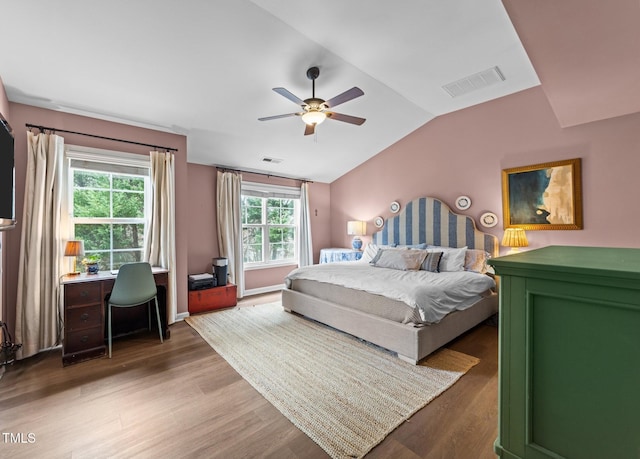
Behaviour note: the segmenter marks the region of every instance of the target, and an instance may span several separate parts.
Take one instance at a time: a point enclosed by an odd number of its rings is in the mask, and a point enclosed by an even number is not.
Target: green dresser
[[[489,262],[500,277],[499,394],[499,427],[494,449],[501,458],[582,458],[607,459],[640,458],[640,249],[560,246],[552,246],[496,258]]]

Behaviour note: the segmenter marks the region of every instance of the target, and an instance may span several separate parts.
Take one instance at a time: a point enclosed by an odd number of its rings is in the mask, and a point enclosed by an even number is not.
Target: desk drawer
[[[66,329],[68,332],[80,329],[85,329],[87,328],[101,326],[103,322],[103,308],[102,303],[97,304],[85,307],[71,308],[66,310],[65,325]]]
[[[102,326],[101,326],[74,331],[69,331],[65,334],[64,353],[67,354],[86,350],[97,347],[104,346],[104,331]]]
[[[65,305],[79,305],[95,303],[102,303],[100,282],[81,282],[83,283],[71,284],[65,284]]]

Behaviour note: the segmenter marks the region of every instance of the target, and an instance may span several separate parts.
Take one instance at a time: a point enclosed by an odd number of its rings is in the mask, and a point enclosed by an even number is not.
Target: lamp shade
[[[309,125],[314,125],[321,124],[326,118],[326,114],[323,112],[315,110],[310,110],[306,112],[301,116],[303,122]]]
[[[65,249],[64,256],[84,256],[84,244],[82,240],[69,240],[66,244]]]
[[[347,234],[353,236],[361,236],[366,234],[366,221],[348,221],[347,228]]]
[[[502,246],[509,247],[528,247],[528,241],[526,235],[525,230],[521,228],[507,228],[503,236],[502,242]]]

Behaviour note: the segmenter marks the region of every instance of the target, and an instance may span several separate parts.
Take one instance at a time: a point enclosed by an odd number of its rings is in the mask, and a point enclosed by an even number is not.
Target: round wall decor
[[[483,214],[482,214],[480,218],[480,222],[483,226],[488,227],[492,227],[496,226],[498,222],[498,218],[496,214],[491,212],[487,212]]]
[[[390,204],[390,210],[392,213],[396,213],[399,212],[400,208],[400,204],[397,202],[395,201]]]
[[[374,219],[374,224],[377,228],[381,228],[384,224],[384,219],[380,216],[379,216]]]
[[[467,196],[460,196],[456,198],[455,203],[456,207],[460,210],[466,210],[470,208],[472,203],[470,198]]]

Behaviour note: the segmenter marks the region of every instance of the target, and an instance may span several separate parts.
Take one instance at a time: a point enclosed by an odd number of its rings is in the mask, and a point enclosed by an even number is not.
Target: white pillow
[[[443,251],[443,255],[440,261],[439,268],[439,272],[451,272],[464,271],[464,265],[467,247],[457,248],[434,246],[429,245],[428,248],[429,252]]]
[[[401,270],[405,271],[410,270],[419,270],[421,265],[427,256],[427,252],[423,250],[380,249],[371,262],[372,266]]]

